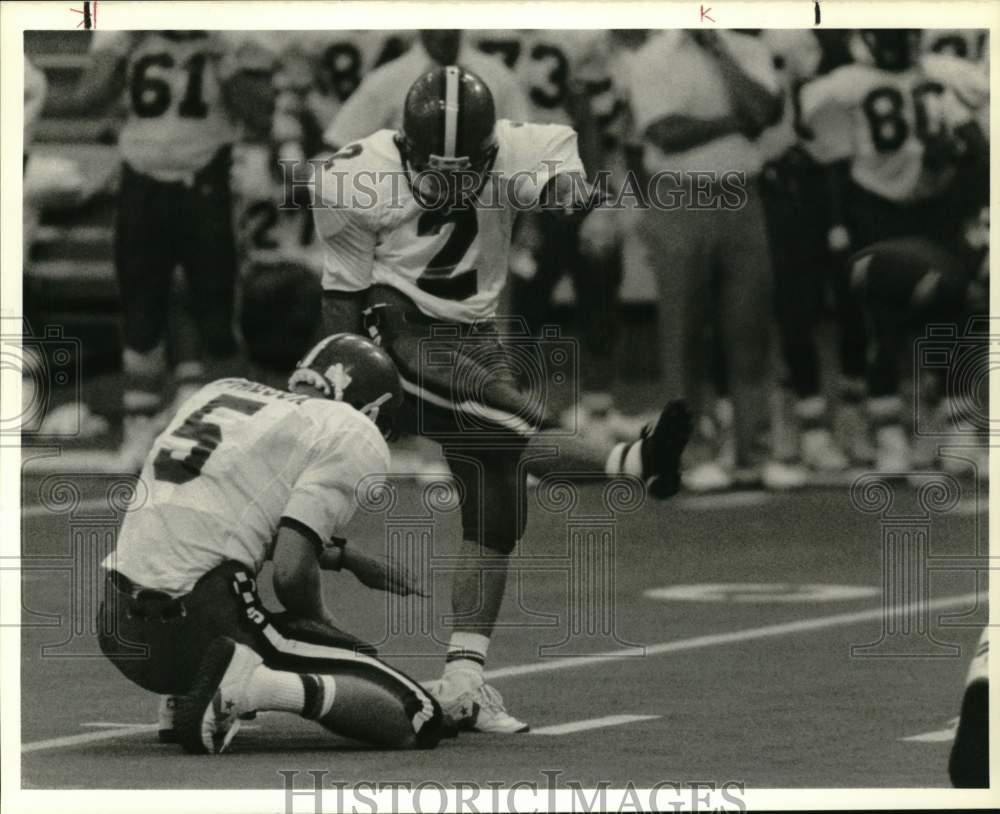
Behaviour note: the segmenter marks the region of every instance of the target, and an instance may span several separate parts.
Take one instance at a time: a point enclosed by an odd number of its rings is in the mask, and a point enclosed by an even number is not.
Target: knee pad
[[[504,554],[511,553],[525,530],[527,518],[526,470],[519,464],[524,447],[520,445],[513,449],[477,450],[446,450],[445,456],[462,490],[462,523],[464,540],[477,543]]]

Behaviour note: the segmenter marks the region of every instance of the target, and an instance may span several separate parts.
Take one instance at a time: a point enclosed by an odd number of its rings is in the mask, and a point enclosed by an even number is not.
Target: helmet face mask
[[[394,436],[396,428],[396,413],[403,403],[402,387],[396,366],[388,354],[374,343],[361,336],[343,333],[329,336],[322,340],[297,364],[288,381],[288,390],[293,390],[299,385],[308,385],[329,400],[346,402],[360,412],[375,424],[387,440]]]
[[[494,129],[496,120],[492,95],[487,86],[475,74],[456,66],[443,66],[421,76],[408,91],[404,105],[403,127],[396,139],[414,197],[422,207],[432,209],[464,207],[470,205],[483,187],[498,150]]]
[[[495,144],[474,165],[469,155],[452,158],[430,154],[424,161],[415,161],[404,152],[404,157],[412,194],[419,204],[425,209],[460,208],[470,206],[483,187],[496,154]]]

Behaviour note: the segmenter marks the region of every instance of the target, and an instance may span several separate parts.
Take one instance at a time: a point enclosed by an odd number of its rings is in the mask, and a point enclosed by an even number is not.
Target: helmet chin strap
[[[380,430],[387,439],[392,435],[392,428],[388,427],[384,428],[378,424],[378,420],[382,405],[392,399],[392,394],[387,392],[363,407],[359,408],[360,412],[371,420]]]

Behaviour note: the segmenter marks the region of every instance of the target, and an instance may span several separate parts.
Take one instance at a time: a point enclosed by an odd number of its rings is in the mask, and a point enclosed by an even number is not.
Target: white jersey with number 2
[[[493,316],[506,278],[513,225],[517,213],[537,207],[544,185],[557,174],[584,174],[575,131],[564,125],[523,123],[500,119],[495,126],[499,149],[492,171],[475,207],[446,211],[425,209],[413,198],[392,130],[382,130],[347,146],[332,157],[316,178],[314,212],[317,232],[324,244],[323,287],[328,290],[361,291],[376,283],[394,287],[411,298],[422,312],[433,318],[456,322],[469,322]]]
[[[234,560],[257,572],[269,556],[282,517],[308,528],[323,542],[340,533],[356,510],[356,491],[363,480],[377,482],[388,469],[389,451],[376,425],[346,403],[282,392],[244,379],[224,379],[209,383],[184,403],[166,430],[158,437],[142,469],[139,493],[120,530],[117,549],[106,558],[105,567],[121,572],[137,584],[177,596],[189,592],[200,577],[224,561]]]

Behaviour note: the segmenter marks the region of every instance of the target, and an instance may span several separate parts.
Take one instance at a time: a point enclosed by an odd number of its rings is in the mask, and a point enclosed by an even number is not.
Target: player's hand
[[[850,248],[851,242],[850,235],[846,227],[842,224],[835,224],[829,229],[827,237],[828,246],[831,251],[835,253],[841,253],[845,252]]]
[[[417,578],[413,576],[405,566],[387,559],[370,557],[352,548],[345,548],[343,559],[343,567],[355,574],[361,583],[370,588],[393,593],[404,596],[414,594],[426,597],[430,594]]]

